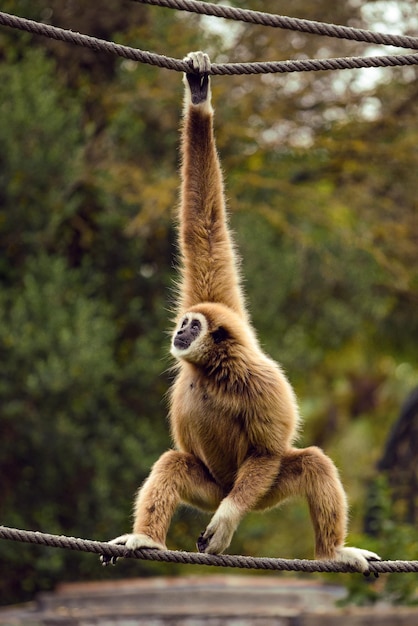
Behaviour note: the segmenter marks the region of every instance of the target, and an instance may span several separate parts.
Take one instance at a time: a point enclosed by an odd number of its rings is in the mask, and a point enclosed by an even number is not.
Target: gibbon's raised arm
[[[215,302],[224,304],[242,316],[247,317],[239,281],[236,257],[232,241],[227,226],[223,183],[223,179],[213,133],[213,112],[211,101],[210,85],[207,74],[188,74],[185,78],[185,108],[181,146],[182,168],[181,174],[182,184],[181,191],[179,245],[181,253],[181,277],[179,314],[196,304],[204,302]],[[203,62],[210,63],[208,57],[204,57]],[[209,70],[208,64],[203,70]]]

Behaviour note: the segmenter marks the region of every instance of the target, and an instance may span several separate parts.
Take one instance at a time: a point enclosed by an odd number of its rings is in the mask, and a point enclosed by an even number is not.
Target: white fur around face
[[[174,331],[170,351],[172,356],[178,359],[182,359],[192,361],[198,361],[199,354],[201,354],[203,344],[208,332],[208,324],[206,318],[203,314],[195,312],[187,312],[181,319]],[[197,319],[201,325],[201,330],[198,336],[192,342],[189,347],[185,349],[177,348],[174,344],[174,340],[177,333],[185,320],[188,322],[192,319]]]
[[[373,552],[363,549],[352,547],[339,547],[336,551],[336,556],[334,560],[351,565],[359,569],[362,573],[366,573],[369,569],[369,561],[381,560],[379,556]]]

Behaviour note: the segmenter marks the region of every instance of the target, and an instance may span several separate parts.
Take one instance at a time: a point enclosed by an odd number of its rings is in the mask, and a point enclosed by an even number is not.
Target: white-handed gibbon
[[[181,274],[176,324],[171,345],[171,353],[177,360],[178,371],[170,394],[170,421],[175,448],[164,453],[154,465],[149,476],[138,492],[135,503],[133,532],[114,539],[113,543],[125,545],[128,549],[147,548],[165,549],[166,534],[174,512],[181,502],[215,514],[196,543],[200,552],[220,554],[228,547],[240,521],[248,511],[270,509],[292,496],[303,496],[307,499],[315,534],[315,556],[319,559],[331,559],[351,564],[366,573],[369,561],[380,558],[370,551],[344,546],[347,522],[346,496],[333,462],[317,447],[298,449],[293,446],[299,424],[299,414],[294,391],[279,365],[269,358],[260,348],[246,309],[235,252],[226,215],[222,175],[214,138],[209,74],[210,62],[207,54],[196,52],[187,56],[192,71],[185,75],[185,99],[182,135],[182,182],[179,215],[179,245],[181,256]],[[104,563],[111,561],[110,557],[101,557]]]

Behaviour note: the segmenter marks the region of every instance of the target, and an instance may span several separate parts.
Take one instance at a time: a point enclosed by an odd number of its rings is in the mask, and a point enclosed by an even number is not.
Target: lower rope
[[[123,546],[108,543],[65,536],[48,534],[36,531],[29,531],[0,526],[0,538],[3,539],[85,552],[89,552],[111,558],[134,558],[153,561],[238,568],[281,571],[354,573],[360,571],[352,566],[334,561],[324,561],[295,559],[293,560],[277,558],[253,557],[234,555],[214,555],[177,551],[148,549],[128,550]],[[418,561],[400,561],[378,561],[370,562],[369,570],[372,574],[395,573],[409,573],[418,572]]]

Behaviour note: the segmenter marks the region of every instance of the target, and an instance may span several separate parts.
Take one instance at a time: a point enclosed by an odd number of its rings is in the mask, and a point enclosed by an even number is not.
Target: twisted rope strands
[[[376,67],[394,67],[399,66],[414,65],[418,63],[418,54],[412,54],[408,55],[394,55],[371,57],[348,57],[324,59],[314,59],[292,60],[277,62],[237,63],[219,64],[212,64],[210,73],[216,75],[253,74],[284,73],[312,71],[355,69]]]
[[[69,30],[56,27],[6,13],[0,11],[0,24],[28,32],[34,34],[41,35],[55,40],[59,40],[95,50],[115,54],[126,59],[142,62],[177,71],[184,71],[188,67],[184,62],[179,62],[171,58],[107,41]]]
[[[314,34],[377,44],[391,45],[397,47],[418,49],[418,37],[385,34],[363,29],[323,23],[309,20],[278,15],[262,12],[226,6],[194,0],[134,0],[135,2],[202,14],[255,24]]]
[[[323,59],[309,59],[293,61],[247,63],[213,64],[209,73],[216,75],[283,73],[311,71],[354,69],[376,67],[394,67],[418,64],[418,52],[417,54],[368,57],[354,57]],[[0,24],[32,33],[78,45],[99,51],[115,54],[124,58],[180,72],[188,72],[193,71],[187,62],[103,40],[31,20],[0,12]]]
[[[93,553],[113,557],[135,558],[153,561],[239,568],[282,571],[325,572],[351,573],[359,571],[347,564],[329,561],[302,560],[298,559],[292,560],[276,558],[257,558],[235,555],[214,555],[176,551],[162,551],[150,549],[142,549],[130,551],[123,546],[102,542],[71,537],[54,535],[33,531],[28,531],[0,526],[0,538],[3,539],[60,548]],[[418,561],[377,561],[370,563],[370,572],[375,574],[388,573],[407,573],[418,572]]]

